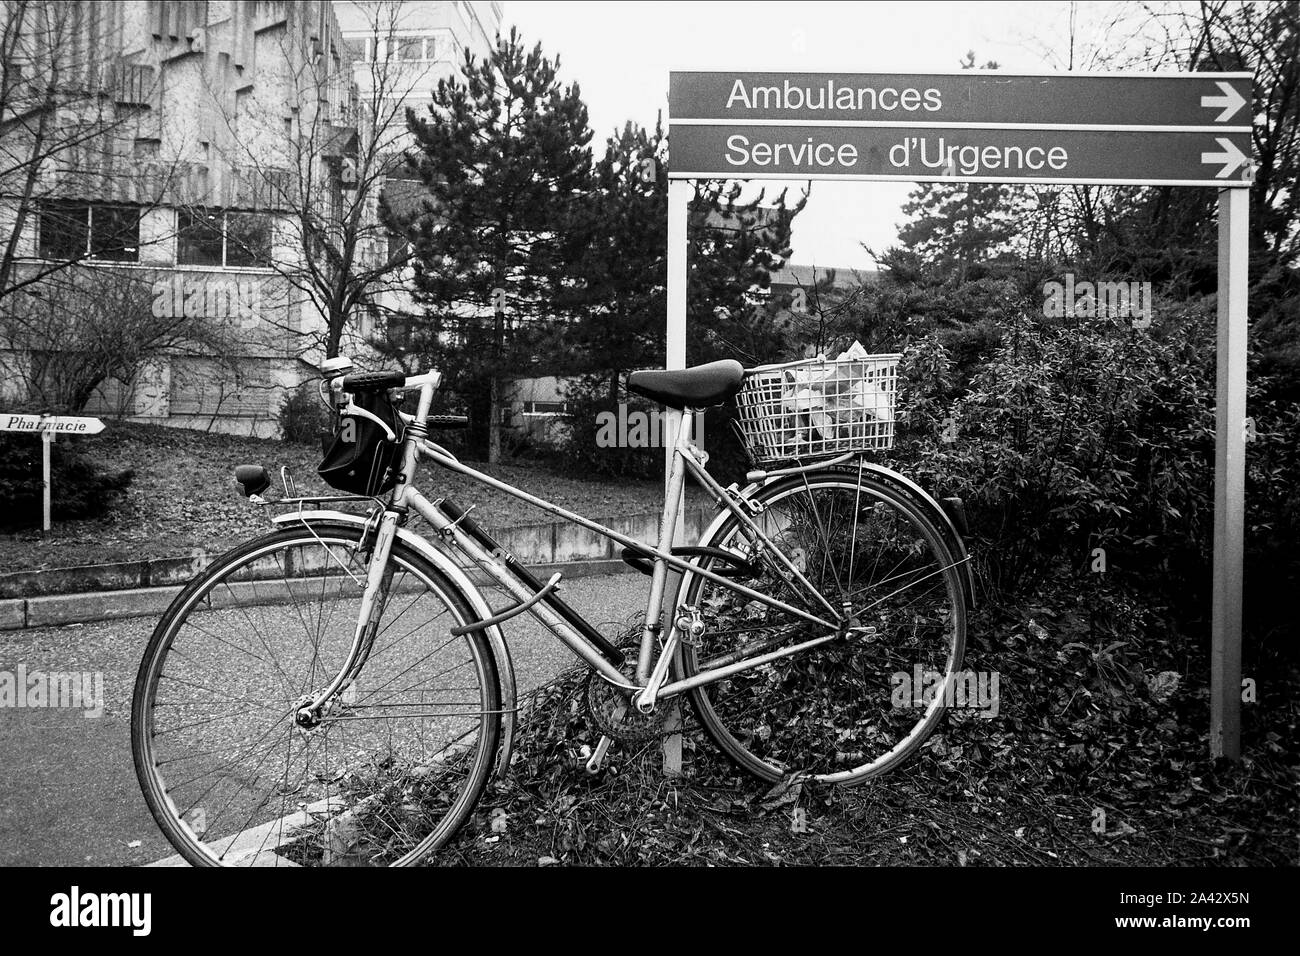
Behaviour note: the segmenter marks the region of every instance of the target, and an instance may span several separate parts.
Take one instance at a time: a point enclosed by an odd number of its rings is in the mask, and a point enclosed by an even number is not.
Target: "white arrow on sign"
[[[105,426],[101,419],[89,417],[4,414],[0,413],[0,431],[23,431],[37,433],[48,431],[55,434],[96,434],[104,430]]]
[[[1215,174],[1215,178],[1225,178],[1244,163],[1248,158],[1229,139],[1216,137],[1216,141],[1223,151],[1215,153],[1205,152],[1201,153],[1201,164],[1223,164],[1222,168]]]
[[[1230,84],[1222,81],[1216,81],[1216,85],[1223,95],[1215,96],[1201,96],[1200,105],[1207,108],[1222,108],[1222,112],[1215,118],[1215,122],[1224,122],[1234,116],[1248,102]]]

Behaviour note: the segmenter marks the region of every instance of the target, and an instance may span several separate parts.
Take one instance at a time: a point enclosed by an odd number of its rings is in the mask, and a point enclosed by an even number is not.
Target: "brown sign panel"
[[[1116,74],[1075,73],[1024,75],[992,71],[964,71],[947,74],[883,74],[714,72],[675,72],[670,75],[670,114],[674,126],[684,120],[785,121],[815,125],[828,122],[895,123],[918,125],[964,124],[998,126],[1200,127],[1249,129],[1252,76],[1248,73]]]
[[[933,181],[963,181],[1230,186],[1249,185],[1251,173],[1249,132],[1215,132],[969,128],[754,125],[721,125],[673,125],[671,137],[671,178],[792,178]]]

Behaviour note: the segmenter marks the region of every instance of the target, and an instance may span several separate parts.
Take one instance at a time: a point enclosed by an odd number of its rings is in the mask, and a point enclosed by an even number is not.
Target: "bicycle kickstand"
[[[586,773],[594,775],[599,772],[613,741],[611,737],[604,735],[600,740],[594,752],[585,765]]]

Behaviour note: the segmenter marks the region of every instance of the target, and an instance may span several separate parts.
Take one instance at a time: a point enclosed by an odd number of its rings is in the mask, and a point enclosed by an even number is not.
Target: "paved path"
[[[85,717],[79,709],[0,709],[0,865],[137,865],[163,858],[175,852],[160,834],[141,797],[132,764],[129,739],[130,697],[139,660],[155,621],[144,618],[0,633],[0,672],[49,671],[103,673],[104,714],[96,718]],[[565,584],[564,597],[594,623],[621,621],[643,609],[648,579],[631,573],[579,578]],[[577,662],[570,652],[527,616],[504,625],[522,693]],[[488,594],[489,603],[498,608],[506,603],[504,597]]]

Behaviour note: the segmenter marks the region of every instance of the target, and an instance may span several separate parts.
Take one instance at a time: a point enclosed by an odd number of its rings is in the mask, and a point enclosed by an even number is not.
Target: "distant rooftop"
[[[818,281],[823,281],[834,271],[834,288],[848,288],[877,280],[878,270],[866,269],[856,269],[849,267],[795,264],[791,263],[771,275],[771,284],[781,286],[810,288]]]

